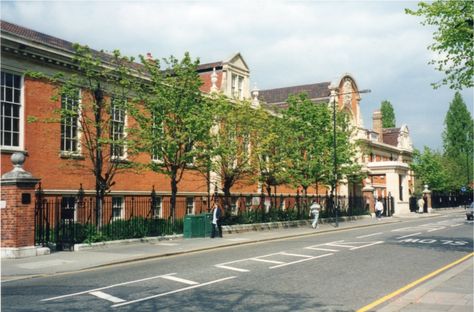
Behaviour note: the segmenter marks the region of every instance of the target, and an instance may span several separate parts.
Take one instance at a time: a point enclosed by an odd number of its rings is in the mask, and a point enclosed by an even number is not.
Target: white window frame
[[[112,212],[112,221],[124,219],[125,217],[125,201],[123,196],[112,196],[111,206]],[[118,209],[120,209],[120,216],[117,216],[114,211]],[[120,199],[120,207],[116,206],[116,204],[115,200],[117,200]]]
[[[110,135],[111,139],[115,138],[115,135],[119,133],[115,131],[115,124],[118,123],[122,123],[123,127],[120,138],[121,140],[125,140],[127,136],[126,130],[127,128],[127,114],[126,109],[119,108],[121,112],[123,115],[123,120],[115,120],[115,110],[117,106],[113,104],[114,100],[112,98],[111,100],[111,105],[110,110],[111,108],[110,117],[110,122],[112,123],[110,126]],[[112,142],[110,146],[111,152],[111,159],[114,160],[123,160],[127,159],[127,147],[125,143],[123,144],[122,149],[122,154],[120,155],[115,155],[114,152],[114,145]]]
[[[78,89],[77,108],[77,127],[76,134],[77,140],[76,145],[76,149],[75,151],[71,151],[63,150],[60,145],[61,153],[61,155],[66,156],[81,156],[82,154],[82,146],[81,141],[82,137],[81,118],[83,117],[82,114],[82,104],[81,97],[82,93],[80,89]],[[63,97],[61,94],[61,107],[62,109],[62,105]],[[63,127],[61,124],[61,132],[62,134],[62,129]],[[63,140],[62,137],[61,140]]]
[[[25,126],[24,107],[25,100],[24,97],[24,76],[20,73],[10,70],[2,69],[1,72],[2,73],[18,76],[20,77],[20,89],[19,110],[18,116],[19,120],[18,127],[19,127],[18,132],[18,146],[8,145],[0,145],[2,150],[20,151],[24,151],[24,124]],[[0,135],[4,135],[3,130]],[[3,100],[6,100],[5,96]],[[0,91],[1,93],[1,88]]]
[[[163,200],[162,196],[156,196],[155,199],[155,206],[153,206],[153,218],[162,218],[163,214]]]
[[[244,89],[244,77],[238,74],[232,73],[231,74],[231,96],[236,99],[243,99]]]
[[[62,196],[61,199],[61,210],[65,208],[64,206],[65,206],[69,207],[66,209],[74,209],[74,213],[73,220],[75,222],[77,222],[77,209],[78,207],[76,198],[73,196]],[[70,199],[74,203],[72,208],[71,206],[70,208],[69,202]],[[67,205],[63,205],[66,201]]]
[[[238,87],[237,91],[238,89],[238,98],[242,100],[243,98],[244,79],[244,77],[239,75],[237,81]]]
[[[150,152],[152,162],[159,164],[163,164],[163,159],[159,158],[154,152],[152,147],[152,150]],[[158,127],[156,125],[154,115],[153,118],[153,127],[157,127],[158,130]],[[161,124],[162,129],[163,128],[163,124]]]
[[[186,197],[186,214],[194,215],[195,213],[195,204],[194,197],[190,196]],[[192,202],[192,207],[190,208],[189,204],[188,206],[190,199]],[[192,211],[189,211],[190,210]]]

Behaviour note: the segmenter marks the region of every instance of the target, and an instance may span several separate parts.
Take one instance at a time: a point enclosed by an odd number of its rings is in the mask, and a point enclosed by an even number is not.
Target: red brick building
[[[48,119],[52,112],[61,108],[61,100],[53,101],[54,86],[46,80],[34,78],[24,75],[27,71],[42,72],[49,75],[59,72],[73,73],[75,68],[72,58],[74,54],[73,43],[1,20],[1,51],[2,55],[1,74],[2,118],[1,133],[1,175],[11,170],[10,156],[17,151],[28,156],[23,168],[41,181],[45,195],[75,196],[81,186],[86,194],[94,194],[96,182],[90,172],[91,162],[79,153],[71,152],[74,138],[62,132],[57,123],[35,122],[31,119]],[[198,71],[203,83],[201,90],[206,93],[217,91],[231,97],[250,100],[255,107],[265,102],[266,107],[280,107],[286,105],[286,100],[290,94],[305,92],[316,102],[336,102],[338,107],[350,113],[352,123],[358,130],[354,140],[362,141],[364,147],[360,149],[358,159],[368,174],[369,179],[357,184],[342,183],[339,187],[340,194],[361,196],[364,190],[381,195],[390,194],[396,198],[398,213],[408,212],[408,197],[414,183],[407,163],[411,161],[412,149],[407,126],[391,129],[382,129],[379,114],[375,112],[373,130],[364,128],[360,111],[360,97],[356,81],[350,74],[344,75],[337,81],[265,90],[250,90],[250,69],[241,55],[237,53],[230,58],[219,62],[199,65]],[[150,171],[131,171],[117,175],[110,195],[118,198],[124,198],[129,195],[149,195],[153,188],[161,203],[168,203],[170,192],[170,182],[167,176]],[[182,205],[177,207],[177,216],[204,211],[208,208],[208,181],[201,175],[191,170],[186,172],[179,186],[179,195],[183,197]],[[261,192],[259,185],[241,183],[232,189],[236,194],[257,195]],[[276,192],[287,194],[296,194],[296,190],[282,185]],[[141,155],[136,159],[143,162],[151,161],[149,156]],[[169,215],[164,204],[159,213],[160,217]],[[109,57],[106,53],[96,52],[105,59]],[[77,129],[67,129],[77,134]],[[121,199],[121,205],[125,205],[125,200]],[[126,214],[126,207],[120,214]],[[308,192],[314,194],[314,188]]]

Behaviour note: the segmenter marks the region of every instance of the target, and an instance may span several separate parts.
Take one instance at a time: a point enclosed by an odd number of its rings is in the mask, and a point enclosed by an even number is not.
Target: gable
[[[237,68],[244,71],[248,73],[249,72],[249,68],[247,64],[240,53],[240,52],[235,54],[224,62],[234,68]]]

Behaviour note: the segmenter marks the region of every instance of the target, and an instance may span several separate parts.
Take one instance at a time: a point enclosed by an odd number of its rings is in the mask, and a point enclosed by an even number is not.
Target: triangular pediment
[[[232,66],[248,72],[249,70],[249,68],[247,64],[242,56],[240,52],[238,52],[223,62]]]

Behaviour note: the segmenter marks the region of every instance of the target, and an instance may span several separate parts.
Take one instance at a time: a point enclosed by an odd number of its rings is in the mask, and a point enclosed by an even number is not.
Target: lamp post
[[[330,199],[331,197],[335,219],[335,226],[338,227],[338,215],[339,205],[337,197],[337,183],[338,179],[337,168],[337,151],[336,128],[336,96],[340,95],[353,94],[369,93],[372,91],[368,89],[363,90],[340,93],[337,92],[337,88],[331,88],[330,96],[332,101],[333,115],[333,173],[333,177],[332,181]]]

